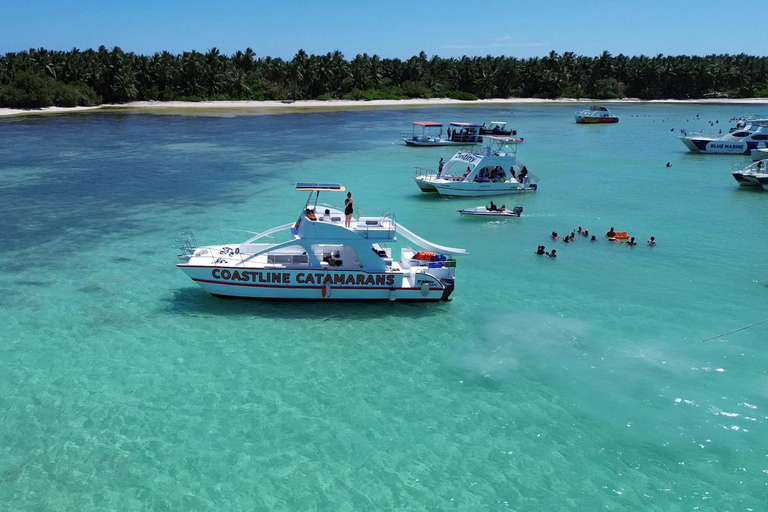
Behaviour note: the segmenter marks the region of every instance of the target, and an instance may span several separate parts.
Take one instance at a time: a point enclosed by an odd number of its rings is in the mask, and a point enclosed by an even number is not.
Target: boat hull
[[[452,197],[482,197],[521,193],[528,192],[533,192],[537,190],[537,184],[530,184],[523,187],[518,183],[485,183],[463,182],[458,182],[448,185],[434,185],[441,196]]]
[[[616,123],[620,120],[616,117],[584,117],[576,115],[575,118],[577,124],[607,124]]]
[[[518,210],[514,209],[501,211],[497,210],[492,211],[487,209],[484,205],[480,207],[471,208],[457,211],[463,216],[470,217],[520,217],[520,213],[522,212],[522,207]]]
[[[749,154],[753,149],[757,149],[759,141],[726,141],[709,138],[702,138],[680,137],[680,139],[690,151],[711,154]]]
[[[439,279],[428,274],[418,274],[415,286],[410,286],[405,272],[374,273],[355,270],[303,269],[276,269],[197,266],[178,264],[180,268],[205,291],[216,296],[242,298],[296,300],[384,300],[434,301],[447,300],[454,288],[454,279]]]
[[[420,147],[448,146],[463,146],[479,144],[483,141],[463,142],[459,142],[444,140],[436,140],[426,141],[410,140],[404,139],[404,141],[407,146]]]

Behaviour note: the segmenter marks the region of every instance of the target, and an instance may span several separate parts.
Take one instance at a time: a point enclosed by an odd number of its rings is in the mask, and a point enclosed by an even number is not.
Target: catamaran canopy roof
[[[520,142],[520,139],[506,136],[488,135],[483,137],[484,138],[496,141],[503,142]]]
[[[471,123],[455,122],[451,122],[450,124],[451,126],[455,126],[467,128],[479,128],[482,126],[475,124]]]
[[[424,121],[418,121],[411,124],[416,125],[428,127],[439,127],[444,126],[440,123]]]
[[[341,192],[345,191],[345,187],[339,184],[321,183],[312,183],[300,182],[296,184],[296,191],[334,191]]]
[[[498,125],[506,125],[506,122],[492,121],[491,120],[491,124]]]
[[[590,110],[595,111],[608,111],[608,109],[607,108],[603,106],[594,105],[590,107]]]

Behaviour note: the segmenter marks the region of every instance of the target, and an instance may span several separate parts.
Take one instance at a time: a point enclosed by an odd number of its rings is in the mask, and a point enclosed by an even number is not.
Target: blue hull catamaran
[[[309,197],[297,220],[254,235],[242,243],[198,246],[193,234],[185,241],[179,258],[184,262],[176,265],[204,290],[218,296],[270,299],[398,300],[427,301],[447,300],[454,290],[456,263],[454,255],[468,253],[463,249],[445,247],[429,242],[397,223],[393,214],[387,209],[378,217],[353,217],[349,227],[345,227],[345,215],[342,209],[318,202],[320,192],[342,192],[346,189],[338,184],[296,183],[296,191],[309,191]],[[399,260],[393,259],[389,244],[395,242],[398,234],[423,250],[401,247]]]
[[[480,133],[482,126],[470,123],[459,123],[455,122],[451,123],[445,133],[443,133],[443,124],[439,123],[423,121],[412,122],[413,127],[412,132],[401,132],[400,137],[407,146],[450,146],[480,144],[483,140]]]
[[[735,126],[730,129],[728,134],[718,137],[708,137],[699,132],[691,132],[681,129],[679,138],[691,152],[696,152],[714,154],[750,154],[755,150],[768,148],[768,116],[761,115],[738,119]]]

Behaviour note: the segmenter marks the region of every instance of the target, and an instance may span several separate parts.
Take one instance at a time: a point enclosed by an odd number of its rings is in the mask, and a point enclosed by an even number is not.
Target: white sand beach
[[[197,114],[233,111],[252,114],[265,113],[271,114],[297,112],[347,110],[373,108],[388,108],[456,105],[495,105],[566,103],[592,103],[611,104],[626,103],[705,104],[768,105],[768,98],[749,98],[739,99],[721,98],[686,100],[644,100],[633,98],[627,98],[615,100],[599,100],[587,98],[563,98],[551,100],[547,99],[523,98],[489,99],[470,101],[440,98],[430,99],[378,100],[366,101],[344,100],[318,101],[314,100],[296,101],[216,101],[190,102],[176,101],[164,102],[146,101],[121,104],[107,104],[91,107],[51,107],[29,110],[0,108],[0,117],[45,114],[57,114],[99,110],[104,111],[115,111],[144,112],[175,114],[187,112]]]

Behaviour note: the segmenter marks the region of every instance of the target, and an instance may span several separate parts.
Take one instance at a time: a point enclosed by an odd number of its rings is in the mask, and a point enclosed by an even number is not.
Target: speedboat
[[[487,127],[484,123],[480,129],[480,135],[493,135],[506,136],[517,135],[517,130],[507,129],[506,126],[507,122],[492,121]]]
[[[274,299],[402,300],[425,301],[447,300],[454,289],[456,262],[454,255],[468,253],[463,249],[441,246],[427,241],[398,223],[388,209],[378,216],[353,218],[349,227],[345,227],[344,210],[318,202],[320,192],[344,192],[344,187],[338,184],[296,183],[296,191],[309,191],[309,196],[296,221],[257,233],[249,232],[252,236],[243,242],[200,246],[193,234],[182,243],[181,263],[176,265],[205,291],[216,296]],[[399,260],[395,260],[388,244],[396,241],[399,234],[419,248],[401,247]]]
[[[538,177],[529,172],[516,158],[516,148],[519,140],[508,137],[486,136],[482,147],[478,150],[460,150],[445,164],[441,171],[436,172],[417,167],[414,179],[421,192],[437,192],[444,196],[489,196],[537,190]]]
[[[768,160],[761,160],[744,167],[735,163],[732,174],[734,178],[740,186],[753,187],[761,187],[766,190],[768,190]]]
[[[493,210],[485,206],[480,206],[466,209],[458,210],[460,214],[468,216],[487,217],[520,217],[524,207],[517,206],[510,210],[505,208],[502,204],[502,207]]]
[[[412,122],[413,127],[411,132],[401,132],[400,137],[407,146],[452,146],[478,144],[482,142],[480,131],[481,126],[469,123],[462,123],[454,122],[450,124],[444,136],[441,123],[428,122],[424,121]]]
[[[576,123],[583,124],[617,123],[620,119],[611,113],[605,106],[592,105],[588,110],[577,111],[575,115]]]
[[[684,129],[680,131],[680,139],[691,152],[726,154],[750,154],[751,151],[768,147],[768,117],[752,117],[740,118],[734,127],[730,129],[728,134],[717,137],[704,136],[701,132],[689,132]]]

